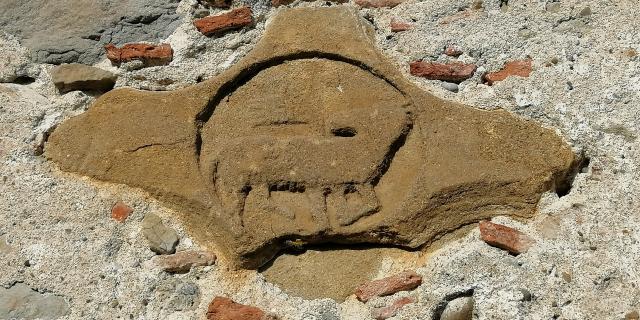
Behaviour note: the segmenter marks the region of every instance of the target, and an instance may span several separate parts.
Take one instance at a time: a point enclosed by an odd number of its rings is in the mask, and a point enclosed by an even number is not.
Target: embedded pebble
[[[150,249],[158,254],[170,254],[174,253],[179,240],[177,233],[172,229],[164,225],[160,217],[154,214],[150,213],[146,214],[142,222],[142,231],[148,243]]]
[[[457,93],[459,90],[459,85],[455,83],[447,82],[441,82],[441,86],[445,89],[452,92]]]

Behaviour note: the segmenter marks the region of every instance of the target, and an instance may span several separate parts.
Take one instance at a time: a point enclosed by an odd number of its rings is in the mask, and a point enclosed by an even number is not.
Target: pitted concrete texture
[[[158,93],[119,88],[104,95],[85,113],[61,124],[53,133],[46,147],[46,155],[64,170],[145,189],[175,207],[195,238],[215,248],[235,267],[256,268],[272,258],[288,240],[300,239],[307,243],[381,243],[417,248],[465,225],[497,215],[532,216],[542,193],[554,189],[564,190],[578,159],[557,134],[535,123],[516,118],[505,111],[484,111],[436,98],[409,83],[373,46],[373,28],[348,7],[324,8],[299,8],[284,10],[271,21],[263,37],[250,54],[220,76],[182,90]]]

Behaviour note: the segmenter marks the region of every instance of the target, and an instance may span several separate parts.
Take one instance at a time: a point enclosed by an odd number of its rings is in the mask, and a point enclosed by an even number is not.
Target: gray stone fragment
[[[22,283],[18,283],[8,289],[0,288],[0,319],[56,319],[66,315],[69,311],[69,307],[64,298],[50,294],[42,294],[33,290],[28,286]]]
[[[440,317],[440,320],[471,320],[473,315],[474,301],[472,297],[460,297],[449,302]]]
[[[176,232],[163,224],[161,219],[156,214],[146,214],[142,222],[143,233],[149,244],[151,250],[159,254],[170,254],[175,253],[175,248],[179,240]]]
[[[168,277],[163,280],[155,287],[151,290],[155,293],[155,300],[159,302],[162,306],[162,308],[172,312],[194,309],[198,306],[200,299],[200,290],[197,284],[172,277]]]
[[[456,93],[459,91],[459,87],[458,84],[449,82],[442,82],[441,85],[443,88],[449,91]]]
[[[129,42],[151,41],[157,42],[167,37],[176,29],[180,22],[176,10],[179,0],[133,0],[129,1],[107,0],[88,1],[84,0],[61,0],[57,1],[41,0],[3,0],[0,12],[0,29],[21,39],[21,43],[31,50],[31,57],[35,62],[57,64],[75,62],[90,64],[97,62],[104,54],[103,45],[113,43],[119,46]]]
[[[197,285],[193,283],[189,282],[181,282],[176,285],[175,290],[169,301],[167,305],[170,308],[174,310],[179,311],[190,309],[197,305],[198,299],[199,301],[200,291]]]
[[[106,91],[110,90],[114,87],[117,76],[111,72],[82,64],[73,63],[71,64],[64,64],[53,68],[51,72],[52,79],[56,87],[62,92],[66,92],[76,90],[89,90]]]

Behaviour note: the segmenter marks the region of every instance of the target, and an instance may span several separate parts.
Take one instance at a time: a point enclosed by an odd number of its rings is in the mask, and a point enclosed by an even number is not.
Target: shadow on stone
[[[406,251],[399,248],[387,247],[376,247],[369,245],[360,245],[348,246],[331,244],[326,246],[315,246],[303,252],[293,250],[289,250],[279,255],[259,269],[267,281],[276,285],[282,290],[291,295],[301,297],[305,299],[315,299],[330,298],[340,302],[345,300],[349,296],[353,294],[358,286],[376,277],[385,257],[394,258],[405,255]]]

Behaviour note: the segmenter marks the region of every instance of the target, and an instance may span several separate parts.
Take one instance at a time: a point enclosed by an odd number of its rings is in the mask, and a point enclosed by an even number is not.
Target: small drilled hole
[[[354,137],[357,133],[357,132],[354,128],[350,127],[345,127],[343,128],[336,128],[331,130],[331,131],[334,136],[343,137]]]

